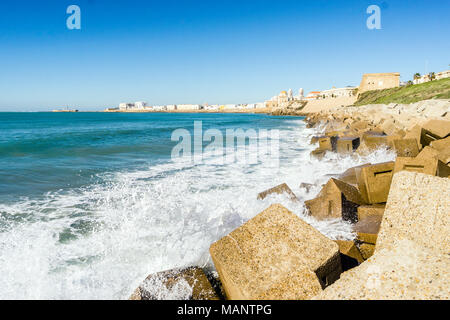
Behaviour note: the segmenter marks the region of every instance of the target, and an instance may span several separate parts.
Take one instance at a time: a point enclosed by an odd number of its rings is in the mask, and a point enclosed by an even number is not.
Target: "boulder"
[[[359,190],[365,202],[369,204],[386,203],[388,196],[394,168],[394,162],[385,162],[387,163],[382,163],[355,169],[357,180]]]
[[[382,218],[385,208],[385,204],[376,204],[374,205],[363,205],[358,207],[358,220],[361,220],[367,217],[372,216],[376,216]]]
[[[418,144],[416,139],[412,138],[408,139],[397,139],[393,140],[393,149],[395,150],[398,157],[416,157],[419,153],[419,149]]]
[[[311,215],[320,220],[327,219],[341,219],[348,221],[357,222],[357,207],[365,203],[357,188],[340,180],[332,178],[328,182],[322,189],[317,198],[305,202],[305,205]]]
[[[277,204],[270,207],[228,235],[211,245],[210,250],[211,256],[219,275],[228,299],[235,300],[276,300],[280,299],[291,300],[309,299],[336,280],[341,272],[339,249],[338,245],[281,205]]]
[[[148,276],[144,281],[131,296],[129,300],[220,300],[202,269],[197,267],[188,267],[190,268],[177,269],[161,272]]]
[[[447,254],[450,247],[450,179],[437,177],[416,172],[402,171],[394,175],[388,201],[386,207],[377,240],[377,249],[388,248],[393,239],[409,239],[421,245],[441,252]]]
[[[336,148],[338,153],[343,153],[341,154],[350,153],[354,151],[359,147],[360,143],[360,138],[358,137],[342,137],[337,140],[337,146]]]
[[[274,194],[286,194],[292,201],[297,200],[296,196],[286,183],[281,184],[275,187],[265,191],[258,194],[257,198],[258,200],[262,200],[266,198],[268,196]]]
[[[367,261],[341,275],[340,279],[313,298],[315,300],[439,300],[450,300],[450,278],[448,274],[448,267],[450,263],[450,259],[448,255],[424,248],[410,240],[396,240],[392,239],[395,243],[391,249],[377,249],[374,255]]]

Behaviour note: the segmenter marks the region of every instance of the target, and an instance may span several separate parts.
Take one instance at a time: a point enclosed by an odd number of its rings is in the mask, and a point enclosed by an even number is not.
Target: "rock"
[[[228,298],[232,300],[249,300],[308,299],[319,293],[322,289],[336,280],[341,272],[339,249],[337,244],[323,235],[294,214],[279,204],[270,207],[214,244],[210,248],[211,257],[218,272]]]
[[[357,207],[365,203],[357,188],[340,180],[332,178],[328,182],[323,188],[316,199],[305,201],[305,205],[311,215],[320,220],[327,219],[341,219],[348,221],[357,222]]]
[[[450,121],[442,120],[431,120],[423,125],[421,135],[421,144],[424,146],[428,146],[432,142],[437,140],[444,139],[450,136]]]
[[[295,200],[297,200],[297,197],[293,192],[288,186],[286,183],[284,183],[275,187],[265,191],[258,194],[257,198],[258,200],[262,200],[266,198],[268,196],[272,194],[287,194],[290,199],[294,201]]]
[[[359,190],[365,202],[370,204],[385,203],[387,200],[393,173],[394,166],[394,162],[387,162],[364,167],[355,169],[357,180]]]
[[[202,269],[197,267],[190,267],[183,269],[175,269],[150,275],[144,281],[131,296],[129,300],[218,300],[219,298],[210,283]]]
[[[395,139],[393,142],[393,149],[395,150],[398,157],[416,157],[419,153],[419,149],[418,144],[416,139],[412,138],[408,139]]]
[[[335,151],[336,149],[337,136],[326,136],[324,137],[320,137],[319,140],[319,149],[324,150],[331,151]]]
[[[395,173],[392,183],[391,189],[378,236],[376,250],[384,248],[389,248],[393,239],[408,239],[413,241],[424,247],[427,247],[434,250],[438,250],[444,254],[448,254],[450,246],[450,179],[436,177],[419,173],[406,171]]]
[[[313,299],[318,300],[428,300],[432,299],[441,300],[450,300],[450,278],[448,274],[448,267],[450,263],[449,255],[439,253],[422,247],[412,241],[404,240],[395,240],[395,245],[390,249],[377,249],[373,256],[359,266],[342,274],[340,279],[326,289]]]
[[[359,249],[356,245],[354,241],[339,240],[335,240],[335,241],[339,246],[339,250],[341,254],[341,259],[344,271],[348,270],[349,268],[354,266],[354,262],[348,259],[349,258],[355,260],[357,265],[363,262],[364,262],[364,258],[363,258]]]
[[[354,151],[359,147],[360,143],[360,138],[358,137],[342,137],[337,140],[337,152],[340,153],[344,154],[346,153],[350,153]]]
[[[358,220],[362,220],[367,217],[374,216],[380,217],[380,219],[381,219],[384,213],[385,208],[385,204],[376,204],[374,205],[363,205],[358,207]]]
[[[363,243],[359,245],[359,249],[364,260],[367,260],[374,254],[375,250],[375,245],[373,244]]]
[[[375,245],[376,244],[377,236],[379,232],[382,216],[376,215],[372,215],[363,218],[354,225],[354,230],[358,235],[357,239],[362,242]]]

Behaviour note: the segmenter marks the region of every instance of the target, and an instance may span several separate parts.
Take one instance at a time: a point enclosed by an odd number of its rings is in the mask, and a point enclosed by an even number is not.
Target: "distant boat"
[[[78,112],[78,110],[76,109],[71,109],[65,108],[67,109],[57,109],[51,111],[53,112]]]

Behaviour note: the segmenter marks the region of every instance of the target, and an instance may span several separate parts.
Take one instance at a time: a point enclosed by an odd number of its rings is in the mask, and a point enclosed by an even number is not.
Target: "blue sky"
[[[103,0],[15,1],[0,1],[0,110],[18,111],[47,110],[55,107],[70,106],[84,110],[115,106],[124,101],[147,101],[151,104],[210,103],[244,103],[264,101],[282,90],[291,88],[295,91],[302,87],[307,91],[359,84],[363,73],[376,72],[400,72],[403,80],[409,80],[415,72],[448,70],[450,62],[450,2],[439,0],[401,0],[379,1],[343,0],[287,1],[245,0],[173,1]],[[81,30],[68,30],[66,26],[66,7],[76,3],[81,9]],[[381,8],[382,30],[368,30],[366,8],[373,3]]]

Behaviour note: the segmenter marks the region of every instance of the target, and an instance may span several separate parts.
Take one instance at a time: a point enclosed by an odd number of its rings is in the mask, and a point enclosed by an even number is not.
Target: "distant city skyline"
[[[358,86],[364,73],[400,72],[402,81],[412,80],[414,73],[438,72],[449,69],[450,42],[448,38],[450,3],[441,1],[396,0],[384,1],[338,0],[301,1],[297,0],[267,1],[188,1],[98,0],[58,1],[42,1],[0,2],[0,111],[46,111],[56,108],[72,107],[81,110],[101,110],[108,107],[116,107],[122,102],[145,101],[153,105],[182,104],[242,104],[264,102],[283,90],[304,88],[305,93],[337,87]],[[65,22],[69,16],[66,11],[70,5],[77,5],[81,10],[81,30],[69,30]],[[381,30],[369,30],[366,24],[369,15],[366,11],[371,4],[381,7]]]

